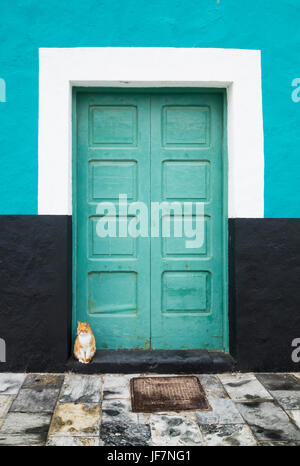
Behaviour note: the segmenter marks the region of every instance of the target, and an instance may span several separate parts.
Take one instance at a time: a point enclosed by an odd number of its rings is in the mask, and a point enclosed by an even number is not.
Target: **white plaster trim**
[[[264,157],[260,50],[250,50],[182,48],[148,48],[108,47],[106,48],[40,48],[39,53],[39,139],[38,182],[38,214],[72,214],[72,152],[71,129],[71,86],[120,87],[226,87],[228,99],[228,166],[229,170],[228,191],[228,217],[264,217]]]

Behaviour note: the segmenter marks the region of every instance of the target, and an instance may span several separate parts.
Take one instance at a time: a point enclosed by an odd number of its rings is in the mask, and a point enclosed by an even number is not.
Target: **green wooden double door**
[[[224,181],[225,162],[223,146],[224,122],[223,117],[224,95],[218,92],[152,91],[78,91],[76,97],[76,132],[73,171],[73,198],[74,320],[88,321],[95,335],[98,349],[193,349],[200,348],[226,350],[226,209]],[[132,209],[137,202],[141,203],[139,210]],[[163,201],[167,209],[161,208]],[[103,229],[110,233],[103,235]],[[198,243],[195,232],[199,233]]]

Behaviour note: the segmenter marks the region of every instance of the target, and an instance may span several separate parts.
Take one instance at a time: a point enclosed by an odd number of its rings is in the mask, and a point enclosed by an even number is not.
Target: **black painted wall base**
[[[70,354],[71,332],[71,276],[72,269],[71,218],[67,216],[0,216],[0,337],[6,341],[6,363],[0,362],[0,371],[53,371],[60,368],[63,370]]]
[[[229,263],[230,271],[229,275],[230,287],[229,317],[230,323],[230,352],[236,358],[238,371],[300,371],[300,363],[293,363],[291,356],[293,349],[291,345],[293,340],[300,337],[300,219],[231,219],[229,223],[229,248],[230,254]]]
[[[232,369],[243,371],[300,371],[300,363],[293,363],[291,356],[293,339],[300,338],[300,219],[229,219],[229,296],[230,352],[237,364],[220,354],[202,351],[198,354],[189,352],[108,352],[98,353],[93,364],[85,368],[71,359],[72,259],[72,247],[71,216],[0,216],[0,337],[6,341],[6,362],[0,362],[0,371],[64,372],[70,370],[82,372],[91,371],[100,372],[135,372],[143,368],[148,371],[166,372],[223,372]]]

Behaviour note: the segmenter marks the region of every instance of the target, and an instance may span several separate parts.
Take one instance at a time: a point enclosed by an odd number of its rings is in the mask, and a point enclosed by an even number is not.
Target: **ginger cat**
[[[83,323],[78,321],[77,335],[74,346],[74,356],[82,363],[89,363],[92,359],[96,351],[96,345],[94,336],[90,327],[88,323]]]

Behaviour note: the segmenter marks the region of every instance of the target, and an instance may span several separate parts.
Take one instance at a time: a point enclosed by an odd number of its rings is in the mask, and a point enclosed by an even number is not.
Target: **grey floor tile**
[[[296,409],[298,410],[287,410],[287,413],[299,429],[300,429],[300,409]]]
[[[131,412],[131,405],[128,399],[124,399],[120,400],[103,400],[100,439],[101,445],[109,446],[136,445],[149,445],[151,440],[148,416]]]
[[[179,377],[183,375],[184,374],[169,374],[151,373],[143,373],[139,374],[131,374],[130,377]]]
[[[198,446],[203,444],[202,437],[199,427],[194,414],[187,415],[180,414],[166,415],[150,414],[150,421],[152,444],[160,446]]]
[[[264,385],[267,390],[273,391],[277,391],[277,390],[281,391],[285,390],[300,391],[300,380],[290,374],[268,373],[257,373],[256,376],[259,381]]]
[[[17,394],[25,378],[25,374],[5,373],[0,373],[0,394]]]
[[[197,419],[200,426],[203,424],[240,424],[245,422],[239,413],[233,401],[229,399],[222,399],[212,398],[208,397],[209,403],[213,411],[197,411],[196,414]]]
[[[146,446],[151,444],[151,440],[150,427],[148,424],[134,424],[132,423],[126,424],[115,422],[110,423],[106,421],[101,423],[100,445],[107,446]]]
[[[280,442],[272,441],[261,441],[263,442],[258,442],[258,445],[261,446],[269,446],[267,447],[275,446],[279,447],[280,446],[284,446],[288,447],[293,446],[300,446],[300,442],[292,441],[285,442],[279,441]]]
[[[278,402],[285,410],[298,409],[300,409],[300,391],[286,390],[277,390],[271,392],[273,396]]]
[[[259,441],[300,441],[300,432],[293,424],[286,413],[278,406],[272,402],[259,402],[257,403],[237,403],[237,406],[244,418],[251,428],[254,434]]]
[[[49,436],[58,436],[62,437],[71,436],[71,437],[75,436],[90,437],[99,436],[100,424],[100,404],[95,404],[73,403],[67,402],[69,403],[61,403],[57,405],[54,413],[49,431]]]
[[[15,435],[11,434],[1,434],[1,431],[0,433],[0,446],[45,446],[47,434],[46,433],[34,434]]]
[[[53,412],[55,407],[59,392],[58,389],[45,388],[37,390],[35,389],[24,389],[22,387],[12,404],[10,411],[17,412]]]
[[[134,377],[134,375],[130,375],[108,374],[104,376],[104,380],[103,399],[125,399],[130,397],[130,389],[129,385],[130,383],[130,379]]]
[[[253,446],[258,445],[250,429],[247,425],[239,424],[235,425],[231,424],[232,425],[202,425],[201,429],[204,439],[205,444],[209,446]]]
[[[6,415],[15,397],[15,395],[0,395],[0,419],[3,419]]]
[[[228,394],[226,392],[217,376],[213,375],[198,375],[199,380],[207,395],[211,398],[229,398]]]
[[[119,400],[104,400],[102,404],[102,421],[115,422],[120,422],[124,424],[129,423],[140,424],[144,424],[148,422],[148,416],[142,413],[133,413],[131,410],[131,404],[129,400],[125,399]]]
[[[41,413],[19,413],[9,412],[0,429],[0,445],[29,445],[34,444],[38,445],[45,444],[49,427],[51,420],[51,414]]]
[[[46,374],[28,374],[22,386],[22,388],[38,389],[47,388],[55,388],[60,389],[64,379],[64,375]]]
[[[60,397],[59,402],[64,403],[69,402],[92,403],[96,403],[100,402],[101,396],[102,381],[100,376],[74,375],[66,375],[64,381]]]
[[[64,437],[51,437],[48,439],[47,446],[99,446],[100,444],[100,439],[97,437],[78,437],[66,436]]]
[[[272,397],[269,393],[253,374],[224,374],[219,376],[221,381],[229,395],[232,400],[241,402],[244,401],[267,400],[272,400]]]

